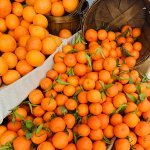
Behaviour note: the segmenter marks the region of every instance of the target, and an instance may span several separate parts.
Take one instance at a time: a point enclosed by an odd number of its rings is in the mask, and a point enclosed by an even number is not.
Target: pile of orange
[[[10,0],[0,0],[0,86],[3,83],[7,85],[12,83],[21,77],[25,75],[31,71],[36,67],[42,65],[47,56],[53,53],[56,49],[61,43],[61,38],[54,36],[50,36],[48,31],[46,29],[48,25],[48,19],[43,15],[48,14],[51,8],[51,4],[50,0],[17,0],[11,3]]]
[[[51,4],[51,9],[49,13],[51,15],[56,17],[60,17],[66,15],[64,14],[69,14],[73,12],[77,9],[79,2],[79,0],[50,0]]]
[[[38,150],[53,150],[57,149],[64,150],[106,150],[111,143],[112,139],[116,138],[114,145],[115,150],[128,150],[132,149],[139,150],[150,150],[150,83],[148,78],[143,75],[141,76],[137,71],[133,69],[139,56],[139,52],[142,48],[142,44],[136,40],[140,35],[142,31],[138,28],[132,28],[129,26],[124,26],[120,32],[107,31],[103,29],[96,31],[92,29],[86,30],[85,37],[88,42],[87,50],[85,43],[79,34],[74,44],[68,44],[63,47],[61,52],[56,53],[54,57],[54,65],[52,69],[48,71],[45,78],[41,80],[39,88],[36,89],[30,92],[28,99],[19,106],[13,109],[8,118],[8,123],[0,126],[0,143],[1,149],[7,148],[17,150],[30,150],[31,147]]]

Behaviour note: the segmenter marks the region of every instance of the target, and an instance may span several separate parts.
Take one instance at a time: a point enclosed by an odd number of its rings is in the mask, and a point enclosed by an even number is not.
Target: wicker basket
[[[116,31],[121,28],[122,25],[128,24],[133,27],[141,27],[142,29],[142,34],[140,38],[139,39],[143,44],[143,49],[140,54],[140,58],[137,61],[136,67],[137,66],[143,63],[150,55],[150,15],[149,11],[150,7],[150,2],[147,0],[100,0],[96,0],[98,1],[94,2],[90,9],[87,12],[84,18],[83,27],[82,26],[83,35],[87,29],[92,28],[97,30],[101,28],[105,25],[105,26],[109,26],[110,29]]]
[[[66,28],[64,29],[69,29],[73,34],[80,30],[81,28],[81,24],[83,16],[86,12],[88,10],[89,6],[87,1],[84,1],[84,4],[83,2],[81,6],[81,2],[80,4],[75,12],[71,15],[72,14],[65,16],[61,17],[47,16],[49,23],[48,29],[51,34],[58,35],[60,30]]]

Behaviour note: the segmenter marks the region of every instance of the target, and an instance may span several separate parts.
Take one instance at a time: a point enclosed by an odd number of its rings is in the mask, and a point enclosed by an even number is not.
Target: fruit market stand
[[[150,2],[146,0],[132,0],[128,1],[120,0],[0,0],[0,150],[75,150],[149,150],[150,148],[150,58]]]

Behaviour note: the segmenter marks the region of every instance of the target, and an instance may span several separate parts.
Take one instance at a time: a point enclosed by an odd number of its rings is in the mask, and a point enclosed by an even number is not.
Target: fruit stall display
[[[63,16],[66,13],[71,13],[76,10],[81,1],[74,1],[74,5],[66,0],[25,0],[17,0],[14,2],[0,0],[0,22],[1,20],[0,29],[1,33],[0,38],[0,48],[1,52],[0,63],[0,70],[1,82],[8,85],[0,90],[2,98],[4,98],[3,92],[10,90],[10,95],[12,87],[20,88],[19,83],[23,84],[25,80],[29,82],[32,88],[25,87],[28,89],[19,100],[15,103],[10,99],[0,102],[0,107],[6,106],[6,114],[3,114],[4,109],[0,110],[0,120],[4,120],[0,127],[0,150],[28,150],[32,149],[43,150],[109,150],[113,149],[118,150],[150,150],[150,83],[148,77],[135,69],[141,58],[147,49],[147,45],[140,39],[145,33],[142,27],[127,25],[121,25],[121,28],[116,30],[108,26],[103,25],[99,29],[82,26],[84,31],[77,33],[73,36],[69,30],[63,29],[60,31],[59,36],[49,35],[47,30],[48,22],[46,16],[51,15],[56,16],[56,10],[65,11],[59,16]],[[69,4],[75,8],[69,12],[66,6],[70,6]],[[10,21],[11,19],[17,17],[18,23]],[[4,6],[10,8],[6,11],[1,11]],[[21,67],[17,67],[22,60],[24,62]],[[14,4],[19,6],[13,11]],[[7,105],[12,107],[8,111]],[[17,9],[22,8],[22,13]],[[7,17],[10,22],[7,25]],[[42,25],[45,19],[45,26]],[[21,89],[20,94],[25,88]],[[69,39],[60,39],[69,37]],[[93,6],[99,2],[98,0]]]

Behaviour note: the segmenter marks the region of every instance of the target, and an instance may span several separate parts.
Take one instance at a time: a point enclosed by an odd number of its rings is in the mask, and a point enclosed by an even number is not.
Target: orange
[[[91,140],[95,141],[102,140],[103,136],[103,131],[101,129],[97,129],[95,130],[91,130],[89,137],[91,138]]]
[[[95,85],[95,81],[91,79],[88,79],[88,78],[84,80],[83,83],[83,88],[86,90],[90,90],[94,89]]]
[[[75,92],[75,87],[71,85],[68,85],[64,87],[63,91],[65,95],[69,97],[69,96],[73,96]]]
[[[126,41],[125,37],[119,37],[117,41],[118,44],[120,45],[125,43]]]
[[[50,0],[36,0],[34,3],[34,10],[37,12],[35,13],[44,14],[44,15],[50,12],[51,8],[51,4]]]
[[[102,112],[107,115],[110,115],[112,113],[114,113],[112,112],[116,109],[115,108],[112,103],[113,102],[106,102],[102,103]]]
[[[74,49],[78,50],[79,51],[84,51],[86,49],[86,45],[84,43],[80,42],[79,42],[74,45]]]
[[[85,124],[82,124],[78,126],[78,134],[81,136],[88,136],[90,134],[90,130],[89,126]]]
[[[95,141],[93,144],[93,150],[106,150],[106,148],[107,148],[105,143],[102,141]]]
[[[91,114],[96,115],[97,115],[101,114],[102,110],[102,108],[101,104],[97,103],[91,103],[89,106],[89,110]]]
[[[128,101],[127,106],[125,110],[125,113],[133,112],[137,110],[137,105],[133,102],[129,102]]]
[[[21,47],[25,47],[28,39],[30,38],[30,35],[25,35],[21,36],[18,40],[18,45]]]
[[[114,127],[114,135],[119,138],[126,138],[129,134],[129,128],[126,124],[122,123],[118,124]]]
[[[85,37],[88,42],[92,42],[97,41],[98,38],[97,31],[93,29],[88,29],[85,33]]]
[[[123,47],[127,52],[131,52],[133,49],[133,47],[131,43],[125,43],[124,42]]]
[[[28,29],[30,25],[30,22],[27,21],[23,19],[23,21],[22,19],[20,25]]]
[[[115,142],[115,149],[118,150],[130,150],[130,144],[128,140],[126,139],[117,139]]]
[[[89,102],[87,100],[87,92],[83,91],[81,91],[78,95],[78,100],[81,104]]]
[[[34,50],[32,50],[28,52],[26,56],[26,60],[31,66],[36,67],[40,66],[44,63],[45,59],[45,57],[41,52]]]
[[[55,148],[51,142],[46,141],[42,143],[39,145],[38,144],[37,150],[55,150]]]
[[[36,14],[33,19],[33,25],[41,26],[42,27],[47,28],[48,24],[48,20],[47,19],[44,15],[38,14]]]
[[[55,134],[54,135],[52,138],[52,142],[55,147],[55,148],[60,149],[61,149],[65,148],[68,144],[68,135],[64,132],[58,132]]]
[[[142,43],[140,42],[135,42],[133,45],[134,50],[139,51],[143,50],[142,49]]]
[[[25,20],[29,22],[32,22],[34,17],[36,14],[36,13],[33,7],[31,6],[26,6],[23,10],[23,14],[22,15],[24,19]]]
[[[107,138],[113,138],[114,137],[113,126],[109,125],[104,129],[103,133],[104,131],[104,136]]]
[[[139,120],[138,116],[134,113],[129,113],[125,115],[123,119],[123,122],[129,126],[131,128],[133,128],[138,124]]]
[[[12,83],[19,79],[21,77],[18,71],[14,70],[8,70],[7,73],[5,73],[2,78],[2,79],[5,85],[6,84],[7,85]]]
[[[46,131],[42,129],[39,133],[37,133],[35,132],[32,137],[31,139],[33,143],[38,144],[40,144],[44,142],[47,138],[47,132]]]
[[[43,38],[42,44],[42,48],[41,52],[46,55],[50,55],[51,54],[55,51],[57,47],[57,43],[55,41],[52,37],[48,37],[44,39]]]
[[[52,85],[52,80],[48,78],[43,78],[40,82],[40,87],[44,90],[45,90]]]
[[[147,136],[138,137],[138,142],[144,149],[149,148],[150,148],[150,135],[145,135]]]
[[[13,30],[18,26],[20,25],[20,22],[18,17],[14,14],[11,14],[7,16],[6,19],[6,25],[8,29]]]
[[[139,37],[141,34],[141,29],[139,28],[133,28],[132,32],[132,36],[135,38]]]
[[[134,57],[128,56],[130,57],[125,58],[125,62],[128,66],[129,68],[133,68],[134,67],[136,63],[136,59]]]
[[[62,48],[62,52],[66,53],[65,54],[72,50],[73,50],[73,46],[70,44],[66,44],[68,45],[64,45]]]
[[[0,57],[0,76],[2,76],[7,73],[8,69],[8,65],[4,58],[2,57]]]
[[[113,114],[110,119],[111,126],[112,124],[114,126],[123,122],[123,117],[119,114]]]
[[[106,70],[101,70],[99,73],[99,78],[102,82],[107,83],[110,81],[111,77],[110,72]]]
[[[107,31],[103,29],[101,29],[98,31],[98,38],[99,40],[105,40],[107,38],[108,35],[107,35],[108,34]],[[114,38],[114,36],[112,32],[109,32],[109,35],[110,37],[109,38],[112,40]],[[113,37],[110,36],[113,36]],[[111,37],[111,38],[110,38]],[[111,39],[112,38],[112,39]]]
[[[34,50],[41,51],[42,47],[42,43],[40,39],[37,37],[31,36],[27,41],[26,45],[26,49],[27,51]]]
[[[139,136],[145,136],[149,134],[150,134],[150,125],[147,123],[149,122],[141,121],[139,122],[138,123],[134,129],[134,132]]]
[[[50,36],[54,39],[57,44],[57,46],[60,46],[62,42],[61,38],[57,36],[54,35]]]
[[[2,56],[8,65],[8,68],[11,69],[16,67],[18,61],[17,57],[14,53],[10,52],[6,52],[5,54],[4,52]]]
[[[18,60],[24,60],[26,57],[27,52],[25,48],[23,47],[17,47],[15,51],[15,55],[17,56]]]
[[[55,100],[52,98],[51,99],[47,97],[48,98],[44,98],[41,103],[42,108],[47,111],[54,111],[55,110],[57,105]]]
[[[111,87],[106,90],[106,95],[110,97],[113,97],[117,95],[119,91],[118,90],[117,85],[112,85]]]
[[[67,39],[68,38],[72,36],[72,34],[70,30],[66,29],[61,29],[59,33],[59,37]]]
[[[62,2],[66,12],[70,13],[74,11],[75,11],[75,10],[77,7],[79,3],[79,0],[62,0]]]
[[[15,138],[17,137],[17,133],[13,131],[8,130],[2,134],[0,138],[0,145],[4,145],[9,142],[10,142]]]
[[[29,27],[29,31],[31,35],[32,36],[40,38],[42,40],[45,38],[46,34],[44,28],[40,26],[36,26],[34,25],[31,27]]]
[[[66,114],[63,118],[68,129],[72,129],[75,124],[76,120],[73,114]]]
[[[127,31],[126,37],[130,36],[131,34],[132,36],[132,29],[130,25],[124,25],[121,30],[122,33],[126,33]]]
[[[12,5],[12,13],[19,17],[22,16],[23,10],[23,5],[22,7],[21,3],[17,2],[13,2]]]
[[[117,108],[126,103],[127,103],[127,101],[126,97],[124,93],[119,93],[114,97],[113,98],[113,105]]]
[[[68,54],[64,56],[64,62],[68,67],[72,67],[76,65],[77,61],[75,55],[73,54]]]
[[[88,105],[86,104],[79,104],[77,108],[77,109],[79,116],[84,116],[88,115]]]
[[[88,90],[87,96],[87,100],[90,102],[101,102],[101,95],[99,91],[97,90],[90,90],[89,92]]]
[[[56,17],[60,17],[64,15],[65,11],[63,4],[60,2],[54,2],[53,4],[52,2],[51,14]]]
[[[0,138],[2,134],[7,131],[7,130],[6,126],[2,125],[0,125]]]
[[[68,98],[67,96],[62,94],[58,94],[55,99],[58,106],[63,106]]]
[[[22,26],[20,26],[16,27],[16,29],[14,31],[14,36],[17,41],[23,36],[28,35],[29,35],[28,29]]]
[[[1,52],[13,52],[16,48],[16,43],[15,39],[11,36],[7,34],[2,34],[0,37],[0,48]]]
[[[61,52],[57,52],[54,56],[54,61],[55,63],[59,62],[63,62],[63,61],[65,54],[66,53]]]
[[[6,1],[0,0],[0,18],[4,18],[8,15],[10,14],[12,8],[11,3],[11,1],[9,0],[4,0]]]
[[[129,141],[131,145],[135,145],[137,142],[137,138],[135,133],[131,131],[130,130],[129,137]]]
[[[27,111],[23,108],[20,107],[16,109],[15,112],[16,113],[20,115],[25,119],[27,116]],[[23,119],[19,117],[20,116],[15,115],[15,120],[17,121],[21,121]]]
[[[114,32],[110,31],[107,33],[107,39],[108,37],[109,41],[114,41],[116,37]],[[102,36],[102,35],[101,34],[101,36]]]
[[[133,84],[126,84],[125,86],[124,84],[123,91],[126,93],[132,93],[136,92],[136,86]]]
[[[150,119],[150,109],[149,111],[142,113],[143,118],[146,120]]]
[[[19,121],[15,121],[15,123],[14,123],[11,121],[9,121],[7,125],[7,129],[13,131],[17,132],[20,128],[21,130],[21,123]]]
[[[132,147],[136,150],[144,150],[144,149],[140,144],[136,144]]]
[[[2,18],[0,18],[0,32],[2,32],[2,33],[6,31],[7,29],[6,23],[4,19]]]
[[[18,136],[13,142],[14,149],[17,150],[21,150],[19,149],[26,150],[30,150],[31,142],[32,141],[28,140],[23,136]],[[18,143],[19,143],[19,144],[18,145]]]
[[[86,66],[83,64],[81,64],[77,63],[74,67],[74,73],[78,76],[82,76],[86,74]]]
[[[105,59],[103,65],[104,69],[108,71],[113,71],[116,67],[116,59],[111,57],[109,57]]]
[[[66,99],[65,106],[67,109],[72,111],[75,110],[77,106],[77,102],[76,101],[72,99],[68,99],[67,101]]]
[[[62,150],[76,150],[76,147],[74,143],[70,143]]]
[[[35,1],[37,0],[25,0],[26,4],[30,6],[33,6]]]
[[[64,63],[60,62],[61,63],[55,63],[53,67],[56,72],[57,70],[57,73],[65,73],[67,68],[66,69],[66,65]]]
[[[103,129],[104,129],[108,126],[109,122],[109,116],[104,114],[100,114],[99,116],[98,114],[98,117],[100,121],[101,125],[100,128]]]
[[[28,64],[26,60],[22,60],[18,62],[16,66],[16,70],[22,75],[20,76],[23,76],[32,71],[33,69],[33,68],[29,63]]]
[[[96,116],[91,116],[88,120],[88,125],[91,129],[96,130],[99,128],[100,128],[101,124],[98,117]]]
[[[77,146],[77,150],[84,150],[82,149],[87,150],[92,150],[92,142],[90,138],[86,137],[82,137],[77,141],[76,148]]]
[[[58,132],[59,132],[64,130],[66,125],[64,120],[60,117],[55,117],[57,118],[52,119],[50,123],[50,127],[51,131],[55,133]]]

